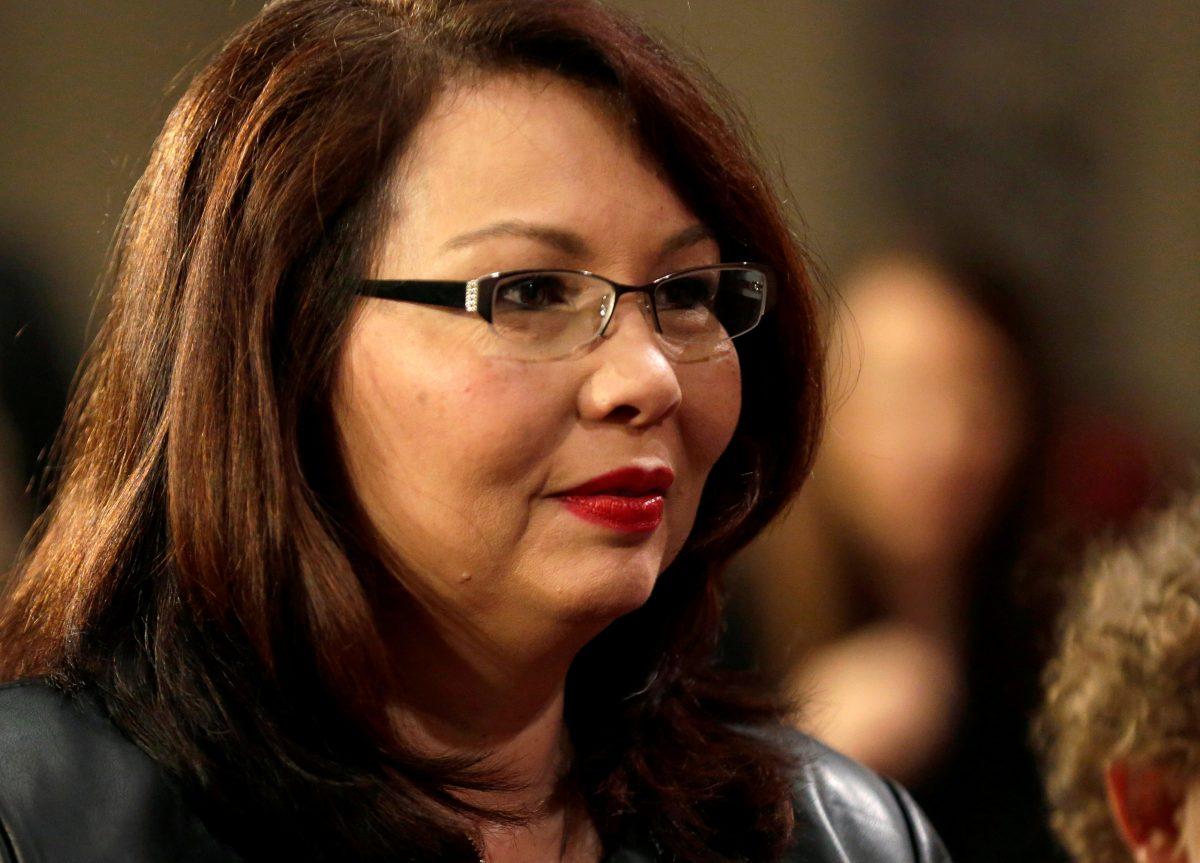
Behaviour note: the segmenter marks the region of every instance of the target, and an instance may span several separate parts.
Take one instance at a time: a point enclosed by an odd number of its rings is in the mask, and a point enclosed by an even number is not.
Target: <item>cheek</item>
[[[741,407],[741,386],[740,367],[735,350],[731,350],[707,362],[681,366],[679,372],[683,396],[680,408],[680,417],[684,445],[692,465],[701,472],[701,482],[731,440],[739,419]]]
[[[740,415],[741,403],[740,367],[735,353],[731,351],[705,363],[689,364],[676,367],[683,395],[678,414],[682,459],[672,493],[677,504],[668,508],[671,529],[661,565],[666,566],[678,554],[693,526],[706,480],[714,464],[730,443]]]
[[[502,361],[488,359],[441,340],[422,339],[412,330],[404,341],[365,325],[354,333],[344,352],[335,407],[342,442],[356,492],[381,531],[408,555],[420,557],[423,545],[443,543],[446,536],[474,536],[491,546],[508,533],[520,532],[523,509],[516,497],[533,495],[542,472],[537,463],[561,433],[559,398],[553,387],[529,385],[528,376],[517,374]]]

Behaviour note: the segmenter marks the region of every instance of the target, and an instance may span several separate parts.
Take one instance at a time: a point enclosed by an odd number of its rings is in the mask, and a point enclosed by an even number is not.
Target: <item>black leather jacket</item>
[[[0,862],[13,863],[235,863],[241,858],[215,839],[187,806],[160,768],[84,699],[70,698],[41,683],[23,682],[0,686]],[[780,863],[950,863],[944,848],[918,808],[901,788],[805,737],[796,736],[805,765],[796,781],[797,823],[794,846]],[[653,863],[658,858],[650,851],[625,847],[611,854],[605,863]]]

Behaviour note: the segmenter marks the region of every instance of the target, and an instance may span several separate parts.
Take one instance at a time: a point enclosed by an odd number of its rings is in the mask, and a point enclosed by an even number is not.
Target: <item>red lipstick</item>
[[[647,469],[632,467],[617,470],[597,477],[558,495],[569,512],[587,521],[624,533],[647,533],[656,529],[662,521],[665,507],[664,495],[674,481],[674,472],[665,467]]]

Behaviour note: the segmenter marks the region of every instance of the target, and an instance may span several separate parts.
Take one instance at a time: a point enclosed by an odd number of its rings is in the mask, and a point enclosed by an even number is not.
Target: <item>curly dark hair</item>
[[[110,270],[111,306],[80,375],[60,443],[55,498],[28,540],[0,608],[0,675],[40,676],[98,693],[113,721],[175,776],[216,832],[250,859],[475,860],[458,791],[476,781],[464,765],[422,758],[404,744],[386,715],[387,654],[376,616],[386,560],[357,511],[331,427],[331,382],[355,301],[353,285],[378,238],[384,186],[434,98],[461,75],[544,69],[593,88],[615,107],[691,209],[715,234],[727,259],[763,260],[779,273],[778,301],[767,321],[738,342],[744,407],[733,441],[710,474],[693,532],[644,607],[614,623],[578,655],[567,680],[566,717],[575,752],[574,779],[606,844],[635,832],[677,859],[771,860],[788,841],[792,818],[788,754],[756,730],[780,714],[714,669],[712,659],[720,618],[719,569],[777,512],[808,471],[822,410],[821,358],[808,271],[771,182],[753,155],[744,121],[719,89],[627,18],[591,0],[278,0],[240,30],[193,82],[172,113],[123,217]]]

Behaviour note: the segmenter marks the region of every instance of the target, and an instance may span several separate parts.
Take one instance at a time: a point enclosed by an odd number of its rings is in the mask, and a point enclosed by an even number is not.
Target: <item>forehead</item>
[[[668,181],[604,97],[578,84],[548,73],[504,73],[457,84],[442,94],[417,130],[413,142],[399,166],[392,201],[395,225],[385,242],[411,250],[390,250],[409,258],[416,248],[433,248],[452,236],[500,221],[526,221],[568,228],[586,239],[601,257],[615,258],[652,247],[696,221],[671,188]]]

